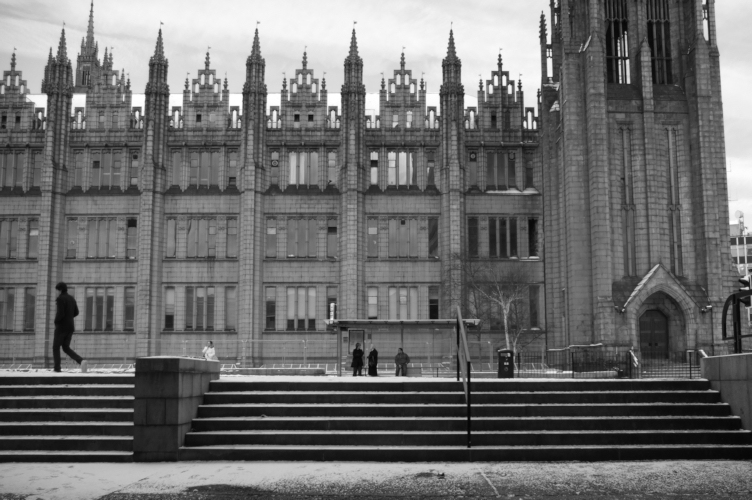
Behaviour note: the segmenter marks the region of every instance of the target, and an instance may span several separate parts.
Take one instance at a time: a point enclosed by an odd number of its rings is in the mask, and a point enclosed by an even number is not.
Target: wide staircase
[[[37,375],[30,373],[0,377],[0,462],[131,462],[133,455],[133,425],[134,375],[62,374],[47,374]]]
[[[460,382],[443,380],[387,379],[264,382],[221,380],[212,382],[179,454],[182,460],[424,461],[583,460],[752,459],[752,433],[741,428],[741,422],[705,380],[480,380],[472,382],[472,446],[468,448],[465,394]]]

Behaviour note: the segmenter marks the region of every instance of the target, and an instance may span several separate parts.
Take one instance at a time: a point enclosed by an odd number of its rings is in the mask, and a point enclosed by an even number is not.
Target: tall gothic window
[[[622,202],[623,232],[622,237],[623,241],[624,263],[624,274],[627,276],[636,276],[635,243],[635,216],[636,206],[634,200],[634,189],[632,155],[631,142],[632,135],[630,128],[625,128],[621,130],[622,146],[622,161],[623,165],[622,178]]]
[[[672,84],[671,57],[670,32],[669,9],[668,0],[648,0],[647,5],[648,29],[648,40],[651,50],[651,59],[653,84]]]
[[[608,83],[627,84],[631,83],[630,75],[629,58],[628,19],[627,0],[605,0],[606,24],[607,24],[606,37],[606,53],[607,73]]]
[[[681,223],[681,205],[679,185],[679,159],[677,135],[677,130],[672,128],[667,130],[668,154],[668,169],[667,173],[668,181],[668,207],[669,239],[671,272],[678,276],[683,276],[682,242]]]

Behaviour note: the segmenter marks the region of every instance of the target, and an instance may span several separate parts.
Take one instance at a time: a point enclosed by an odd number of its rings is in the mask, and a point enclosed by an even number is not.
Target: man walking
[[[53,346],[54,372],[61,372],[61,368],[60,347],[71,358],[77,362],[81,367],[81,372],[87,372],[88,368],[88,362],[84,360],[74,351],[70,347],[71,340],[75,329],[74,324],[74,319],[79,313],[75,299],[67,293],[67,286],[65,282],[61,282],[56,285],[57,294],[56,303],[57,308],[54,322],[55,326]]]

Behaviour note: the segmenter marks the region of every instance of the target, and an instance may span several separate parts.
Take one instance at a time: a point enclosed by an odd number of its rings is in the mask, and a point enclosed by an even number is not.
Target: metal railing
[[[467,447],[471,449],[471,373],[472,369],[465,327],[459,307],[457,307],[457,324],[456,328],[457,334],[457,382],[462,378],[466,401],[467,423]]]
[[[639,361],[639,365],[632,378],[679,378],[692,379],[701,377],[700,360],[705,355],[704,351],[698,350],[671,351],[663,350],[634,350],[633,354]]]

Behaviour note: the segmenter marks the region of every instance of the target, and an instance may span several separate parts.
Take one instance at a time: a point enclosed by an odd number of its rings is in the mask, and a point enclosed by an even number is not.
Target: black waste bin
[[[514,378],[514,352],[511,350],[498,350],[498,378]]]

